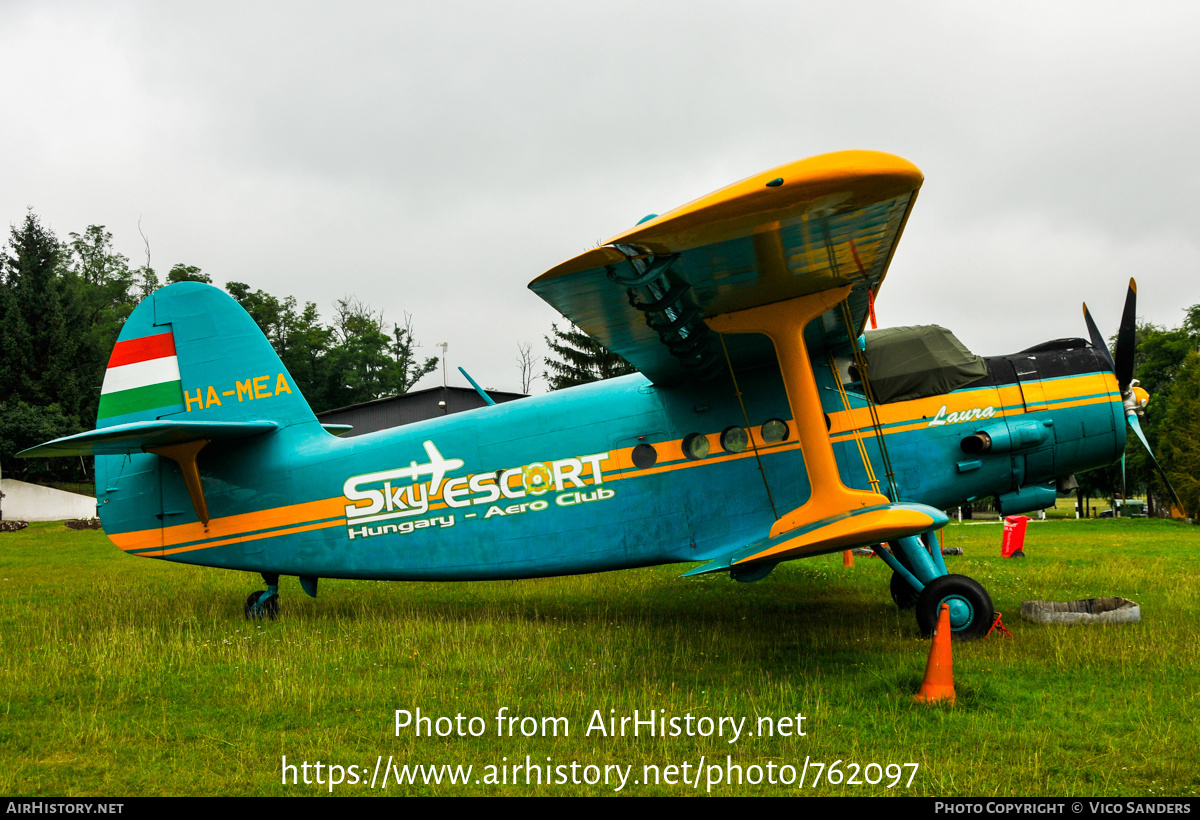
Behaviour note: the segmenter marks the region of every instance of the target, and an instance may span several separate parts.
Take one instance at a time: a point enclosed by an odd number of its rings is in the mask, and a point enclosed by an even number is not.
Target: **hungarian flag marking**
[[[102,387],[98,413],[98,420],[178,406],[182,407],[182,389],[177,357],[172,331],[160,334],[120,341],[115,346],[108,365]]]

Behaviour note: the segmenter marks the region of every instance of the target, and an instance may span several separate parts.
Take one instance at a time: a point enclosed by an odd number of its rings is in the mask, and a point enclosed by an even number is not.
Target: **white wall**
[[[0,490],[5,494],[0,503],[4,520],[51,521],[96,517],[96,502],[94,498],[6,478],[0,481]]]

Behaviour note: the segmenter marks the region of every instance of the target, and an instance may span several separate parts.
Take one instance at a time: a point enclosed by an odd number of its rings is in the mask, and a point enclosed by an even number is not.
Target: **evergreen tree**
[[[4,386],[4,399],[18,399],[35,406],[58,405],[67,417],[78,417],[82,400],[76,375],[75,358],[80,333],[85,332],[76,292],[66,280],[63,269],[64,253],[53,233],[43,226],[35,214],[29,212],[21,226],[12,228],[8,252],[3,255],[4,312],[0,345],[0,381]]]
[[[80,337],[88,332],[80,309],[79,294],[63,264],[67,253],[47,227],[30,211],[20,226],[13,226],[6,253],[0,254],[0,459],[7,474],[76,480],[83,478],[79,461],[66,460],[30,465],[12,458],[16,452],[46,440],[68,435],[83,429],[80,424],[81,412],[89,406],[81,386],[76,360]]]
[[[561,331],[552,323],[552,336],[544,337],[547,345],[558,358],[545,358],[546,370],[543,375],[550,389],[555,390],[610,378],[635,372],[635,368],[619,355],[610,351],[572,324],[568,330]]]
[[[1135,338],[1134,376],[1150,395],[1150,402],[1140,424],[1153,451],[1162,464],[1167,444],[1176,434],[1170,411],[1185,361],[1190,353],[1200,348],[1200,305],[1194,305],[1185,310],[1186,319],[1179,328],[1171,329],[1144,323],[1137,327]],[[1169,500],[1170,495],[1141,443],[1130,431],[1126,436],[1125,465],[1125,484],[1127,496],[1133,497],[1144,492],[1149,500],[1152,514],[1156,513],[1159,501]],[[1077,476],[1084,494],[1112,497],[1122,491],[1121,465],[1117,464]]]
[[[1139,326],[1135,364],[1135,376],[1151,398],[1141,424],[1153,451],[1162,461],[1165,446],[1176,435],[1171,409],[1181,387],[1180,377],[1189,354],[1200,348],[1200,305],[1195,305],[1185,311],[1186,319],[1180,327],[1172,330],[1151,325]],[[1145,489],[1151,501],[1169,499],[1170,495],[1140,442],[1131,434],[1127,439],[1126,461],[1130,484]]]
[[[1200,354],[1192,350],[1180,369],[1166,408],[1165,432],[1161,439],[1160,455],[1165,469],[1183,504],[1185,515],[1200,523]]]

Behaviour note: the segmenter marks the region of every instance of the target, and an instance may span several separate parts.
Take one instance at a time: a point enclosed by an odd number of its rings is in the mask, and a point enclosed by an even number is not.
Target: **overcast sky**
[[[525,287],[536,275],[638,221],[772,166],[828,151],[860,147],[897,153],[921,167],[927,179],[876,305],[881,325],[943,323],[980,355],[1007,353],[1054,337],[1087,335],[1078,304],[1086,299],[1104,333],[1115,333],[1129,276],[1138,277],[1140,317],[1173,328],[1200,298],[1200,136],[1200,3],[1067,3],[601,2],[68,3],[0,1],[0,70],[4,124],[0,131],[0,216],[13,225],[31,208],[62,238],[91,224],[105,224],[132,263],[144,262],[139,218],[161,278],[175,262],[198,266],[213,277],[316,303],[328,319],[334,300],[353,294],[396,321],[409,311],[425,356],[447,341],[452,384],[459,364],[490,388],[517,389],[517,342],[540,342],[558,315]]]

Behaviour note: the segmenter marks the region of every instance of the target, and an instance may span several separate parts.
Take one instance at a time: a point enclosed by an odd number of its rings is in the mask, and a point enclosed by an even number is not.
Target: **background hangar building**
[[[318,420],[324,425],[350,425],[350,429],[339,434],[345,437],[352,437],[432,418],[487,406],[482,397],[472,388],[442,386],[420,390],[317,413]],[[496,404],[525,398],[525,394],[488,390],[487,393]]]

